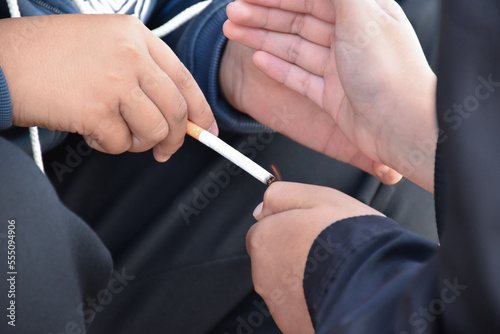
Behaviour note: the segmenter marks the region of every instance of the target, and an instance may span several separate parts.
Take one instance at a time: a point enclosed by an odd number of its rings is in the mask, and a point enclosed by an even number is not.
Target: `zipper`
[[[55,6],[48,3],[42,0],[28,0],[38,6],[50,11],[54,13],[55,14],[65,14],[64,12]]]

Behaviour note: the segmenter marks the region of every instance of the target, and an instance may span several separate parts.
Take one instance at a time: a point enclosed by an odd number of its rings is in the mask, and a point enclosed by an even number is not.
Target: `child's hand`
[[[229,20],[224,27],[225,34],[231,39],[258,50],[253,57],[258,68],[277,81],[305,96],[321,108],[336,124],[335,130],[339,131],[358,150],[373,161],[393,168],[428,190],[433,191],[433,175],[437,125],[435,111],[435,76],[428,65],[415,33],[400,7],[392,0],[316,0],[312,1],[302,0],[277,1],[269,0],[242,0],[229,4],[227,10]],[[324,141],[324,147],[344,145],[332,140],[340,137],[336,132],[332,132],[332,137]]]
[[[265,193],[263,205],[256,208],[254,215],[258,221],[248,232],[246,243],[248,252],[251,258],[252,276],[255,289],[263,298],[268,306],[276,323],[285,334],[301,334],[314,333],[306,303],[302,284],[307,256],[314,241],[321,231],[336,221],[354,216],[367,215],[381,215],[380,213],[366,205],[340,192],[330,188],[293,183],[277,182],[271,185]]]
[[[202,93],[191,75],[166,44],[156,37],[138,20],[130,16],[114,15],[55,15],[0,20],[0,41],[2,48],[0,62],[9,86],[13,107],[13,121],[16,126],[38,126],[50,129],[80,133],[91,147],[104,152],[115,154],[126,151],[139,152],[152,148],[157,161],[166,161],[182,144],[185,136],[188,116],[194,122],[207,129],[215,124],[211,110]],[[218,132],[215,126],[212,131]]]

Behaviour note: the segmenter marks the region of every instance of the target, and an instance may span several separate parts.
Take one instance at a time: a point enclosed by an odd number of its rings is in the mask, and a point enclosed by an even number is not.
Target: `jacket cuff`
[[[221,61],[227,41],[222,31],[223,24],[227,19],[225,8],[227,4],[232,1],[226,0],[221,1],[214,1],[198,16],[191,21],[179,41],[178,48],[178,53],[181,60],[193,75],[198,84],[206,96],[208,101],[212,108],[219,126],[221,129],[242,133],[252,133],[270,130],[247,115],[242,113],[231,106],[225,99],[220,89],[219,80],[219,70]]]
[[[308,308],[314,327],[316,328],[326,294],[330,298],[337,288],[341,293],[344,281],[348,281],[352,273],[361,263],[351,258],[358,257],[364,253],[371,253],[370,249],[376,249],[388,241],[402,234],[405,230],[390,219],[382,216],[371,215],[348,218],[334,223],[321,232],[312,245],[308,257],[304,277],[304,291]]]
[[[9,90],[8,85],[3,72],[0,67],[0,130],[4,130],[12,126],[12,107],[10,94]]]

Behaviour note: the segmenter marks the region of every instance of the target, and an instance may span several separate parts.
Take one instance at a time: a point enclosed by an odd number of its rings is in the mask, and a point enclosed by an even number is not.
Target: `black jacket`
[[[443,0],[438,63],[437,114],[439,127],[442,131],[438,141],[435,170],[435,201],[441,245],[435,245],[404,230],[388,219],[370,216],[359,217],[337,222],[322,232],[312,247],[304,281],[304,287],[309,308],[317,333],[454,333],[500,333],[500,173],[500,2],[492,0]]]

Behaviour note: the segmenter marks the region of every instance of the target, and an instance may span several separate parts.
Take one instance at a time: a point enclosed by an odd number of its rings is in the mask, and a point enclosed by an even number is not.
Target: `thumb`
[[[378,4],[376,0],[329,0],[332,2],[335,13],[335,23],[345,24],[348,22],[352,24],[363,31],[370,28],[369,27],[370,22],[376,19],[377,15],[385,15],[385,13]],[[393,0],[388,1],[395,2]]]
[[[254,217],[259,220],[271,215],[286,211],[298,209],[308,209],[319,203],[323,203],[327,195],[324,191],[330,191],[333,189],[312,185],[288,182],[275,182],[269,186],[264,195],[264,201],[255,208]]]

